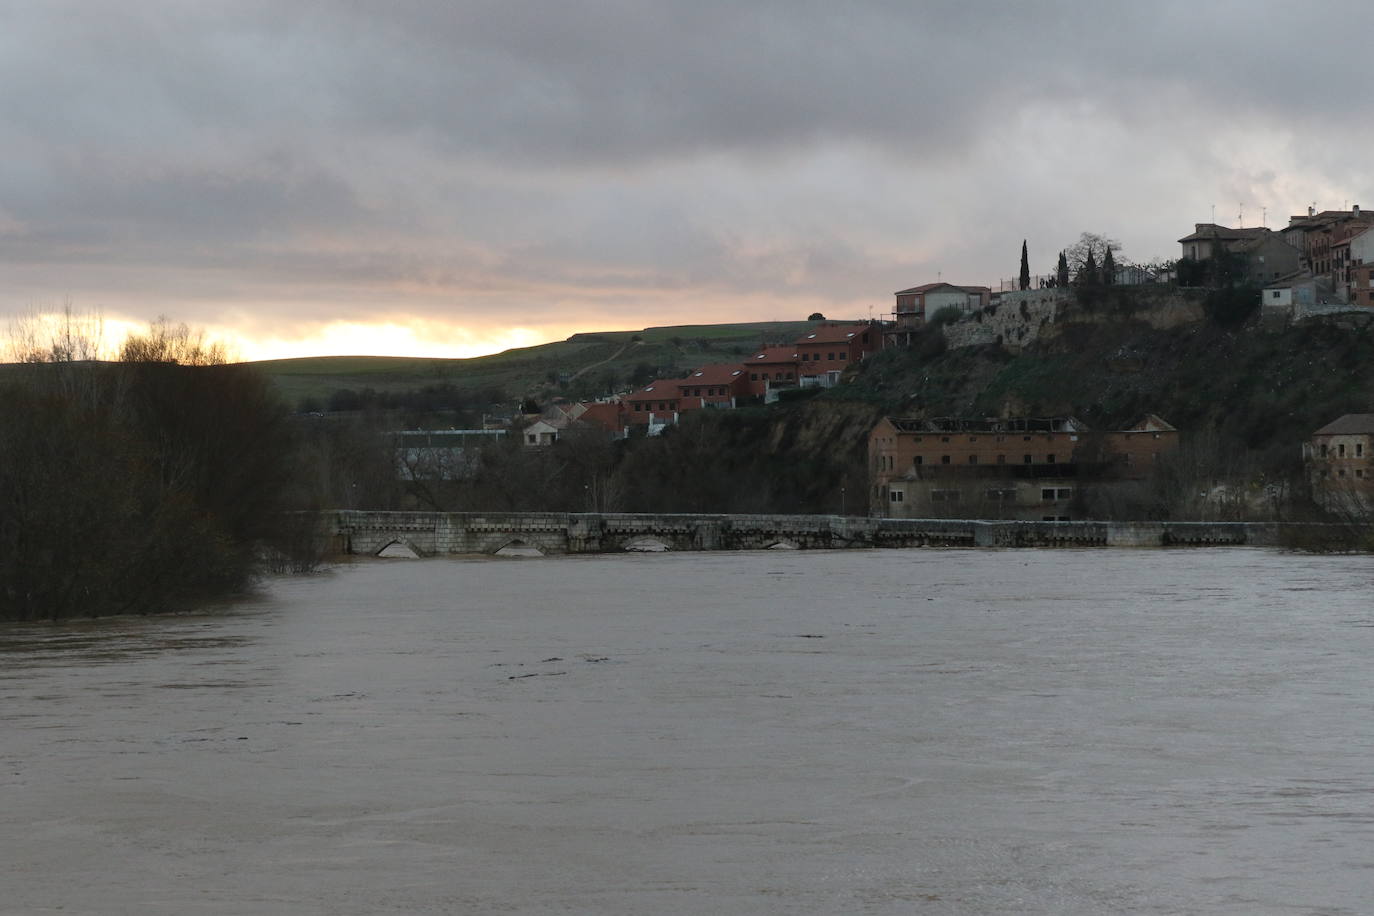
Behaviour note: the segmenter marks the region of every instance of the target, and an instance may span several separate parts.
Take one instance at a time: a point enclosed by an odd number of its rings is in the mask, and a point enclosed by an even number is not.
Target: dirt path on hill
[[[569,382],[575,380],[583,374],[591,370],[604,365],[617,359],[627,350],[631,347],[643,343],[640,341],[630,341],[623,345],[616,353],[604,360],[587,366],[570,376]]]

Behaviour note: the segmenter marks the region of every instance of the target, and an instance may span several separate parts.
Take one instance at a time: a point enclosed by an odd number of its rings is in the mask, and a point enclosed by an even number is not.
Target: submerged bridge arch
[[[617,513],[457,513],[344,510],[328,514],[327,530],[336,548],[346,553],[375,556],[393,543],[403,545],[418,556],[492,554],[517,542],[547,554],[615,552],[654,542],[674,551],[765,549],[776,548],[809,549],[892,547],[965,547],[1140,546],[1232,544],[1272,545],[1278,541],[1276,525],[1248,523],[1141,523],[1000,521],[945,519],[886,519],[813,515],[646,514]]]

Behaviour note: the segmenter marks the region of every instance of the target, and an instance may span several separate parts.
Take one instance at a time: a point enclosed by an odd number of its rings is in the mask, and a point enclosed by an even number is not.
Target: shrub
[[[927,326],[933,328],[938,328],[946,324],[961,320],[964,316],[963,310],[956,306],[950,306],[940,307],[927,321]]]
[[[1260,304],[1260,291],[1252,286],[1239,286],[1211,290],[1204,299],[1203,308],[1210,321],[1220,327],[1232,328],[1241,325],[1253,314]]]

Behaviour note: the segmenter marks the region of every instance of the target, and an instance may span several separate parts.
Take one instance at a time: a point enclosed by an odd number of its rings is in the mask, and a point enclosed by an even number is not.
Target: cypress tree
[[[1102,276],[1102,282],[1107,285],[1113,284],[1115,276],[1115,264],[1113,255],[1110,246],[1105,251],[1101,272]]]
[[[1026,240],[1023,239],[1023,243],[1021,255],[1019,279],[1019,288],[1023,291],[1028,289],[1030,285],[1030,274],[1028,260],[1028,252]]]
[[[1094,254],[1090,249],[1089,251],[1086,260],[1080,270],[1077,279],[1079,285],[1090,285],[1098,282],[1098,270]]]
[[[1057,268],[1057,285],[1061,287],[1067,287],[1069,284],[1069,269],[1065,251],[1059,253]]]

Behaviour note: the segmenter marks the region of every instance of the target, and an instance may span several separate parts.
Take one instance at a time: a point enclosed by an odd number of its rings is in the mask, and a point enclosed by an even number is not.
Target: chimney
[[[1360,207],[1357,203],[1352,206],[1352,216],[1357,219],[1360,215]]]
[[[1310,217],[1315,216],[1316,211],[1314,206],[1308,206],[1308,216]]]

